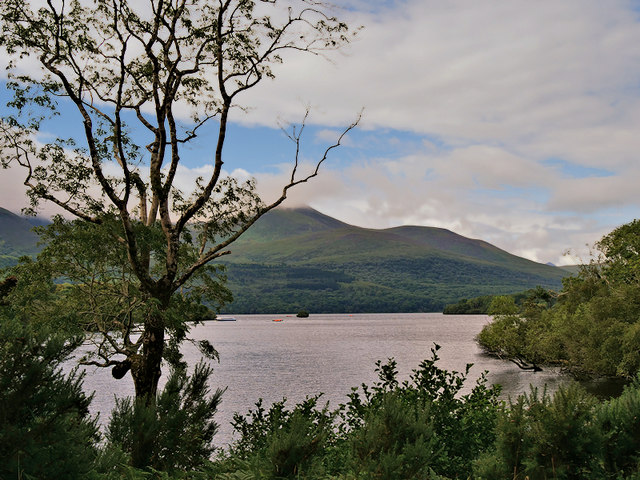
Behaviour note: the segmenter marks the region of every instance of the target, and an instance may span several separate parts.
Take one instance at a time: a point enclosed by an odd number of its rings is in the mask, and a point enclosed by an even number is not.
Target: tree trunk
[[[165,331],[163,322],[159,319],[152,319],[155,321],[146,322],[143,337],[143,342],[142,353],[132,360],[131,372],[135,387],[135,392],[136,400],[143,400],[147,406],[155,402],[159,381],[161,374],[161,367],[164,344]]]

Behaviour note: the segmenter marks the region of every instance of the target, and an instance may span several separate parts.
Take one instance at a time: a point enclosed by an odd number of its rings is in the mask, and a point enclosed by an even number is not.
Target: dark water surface
[[[474,363],[465,389],[470,390],[483,371],[488,371],[488,382],[502,384],[504,399],[528,391],[530,384],[542,388],[546,384],[551,391],[570,380],[552,368],[536,373],[523,371],[510,362],[499,360],[483,354],[474,339],[489,318],[483,315],[462,316],[435,314],[362,314],[350,315],[329,314],[311,316],[305,319],[273,315],[238,315],[236,322],[208,322],[192,329],[191,338],[210,340],[220,354],[220,363],[215,365],[212,387],[227,387],[217,417],[220,428],[216,443],[223,446],[233,438],[230,423],[233,412],[246,412],[261,397],[267,405],[286,397],[292,406],[307,396],[323,392],[323,398],[335,407],[344,402],[351,388],[364,383],[371,384],[377,379],[374,369],[377,360],[385,361],[392,356],[397,362],[401,379],[406,379],[423,359],[430,357],[430,350],[435,343],[441,345],[439,367],[463,372],[467,363]],[[129,376],[119,381],[114,380],[108,370],[90,368],[84,385],[87,391],[96,391],[92,406],[94,413],[101,413],[100,421],[104,423],[114,404],[114,398],[133,394],[133,386]],[[189,343],[184,349],[185,357],[190,365],[197,363],[201,354]],[[272,322],[276,318],[282,318],[283,322]]]

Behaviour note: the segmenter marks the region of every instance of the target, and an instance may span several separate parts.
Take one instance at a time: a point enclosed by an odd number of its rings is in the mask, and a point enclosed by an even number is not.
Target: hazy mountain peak
[[[38,250],[37,244],[39,238],[32,230],[34,226],[29,220],[5,209],[0,207],[0,267],[15,264],[20,256],[36,254]]]

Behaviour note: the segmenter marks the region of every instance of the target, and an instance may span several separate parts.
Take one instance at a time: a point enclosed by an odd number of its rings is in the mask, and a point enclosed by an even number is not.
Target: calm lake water
[[[372,384],[376,379],[375,362],[393,357],[397,361],[401,379],[406,379],[423,359],[430,357],[430,350],[435,343],[441,345],[439,366],[448,370],[463,371],[467,363],[473,363],[466,389],[470,390],[481,373],[488,370],[488,382],[502,385],[504,399],[529,390],[529,384],[553,390],[570,379],[551,369],[536,373],[523,371],[510,362],[499,360],[483,354],[473,338],[490,319],[483,315],[462,316],[433,314],[400,314],[312,315],[306,319],[273,315],[236,315],[236,322],[208,322],[192,329],[191,338],[210,340],[220,354],[220,363],[215,365],[212,387],[227,388],[216,418],[220,426],[216,443],[222,447],[232,440],[231,418],[234,412],[246,412],[262,397],[267,405],[286,397],[291,406],[308,396],[323,392],[323,398],[335,407],[344,402],[351,388],[363,383]],[[114,404],[114,396],[121,397],[134,394],[130,375],[119,381],[112,378],[109,370],[90,367],[85,382],[85,390],[96,392],[92,406],[93,413],[101,413],[100,422],[105,422]],[[201,354],[189,343],[183,351],[189,364],[196,364]],[[272,322],[276,318],[282,318],[283,322]]]

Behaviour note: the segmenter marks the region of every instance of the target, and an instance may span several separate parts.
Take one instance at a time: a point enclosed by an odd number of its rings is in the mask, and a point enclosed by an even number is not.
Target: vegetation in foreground
[[[258,400],[254,409],[233,419],[238,438],[226,451],[214,450],[216,426],[214,416],[222,391],[209,391],[210,367],[200,363],[189,375],[185,369],[174,368],[165,388],[152,404],[130,399],[119,400],[102,438],[87,409],[92,398],[82,392],[82,376],[74,370],[65,374],[61,367],[82,338],[24,316],[21,306],[7,302],[0,309],[0,455],[5,460],[0,467],[0,478],[149,479],[451,479],[456,478],[497,479],[640,479],[640,378],[617,399],[600,402],[576,385],[561,389],[553,395],[534,390],[507,403],[498,400],[499,388],[487,386],[483,377],[473,386],[466,385],[466,373],[448,372],[437,367],[437,344],[432,350],[432,356],[416,367],[409,381],[399,382],[395,362],[377,363],[378,382],[353,389],[346,404],[334,410],[322,404],[320,395],[290,407],[283,400],[267,408]]]
[[[466,385],[466,373],[448,372],[437,367],[437,345],[406,382],[399,382],[394,360],[377,364],[378,382],[353,389],[344,405],[332,410],[318,395],[290,407],[283,401],[266,408],[259,400],[252,411],[234,416],[237,440],[225,451],[215,449],[215,413],[223,392],[210,390],[210,367],[200,363],[190,372],[178,358],[165,388],[150,402],[137,398],[119,400],[102,435],[88,412],[91,398],[82,392],[82,376],[75,371],[63,372],[64,363],[84,338],[81,300],[95,298],[78,289],[54,283],[55,271],[47,262],[23,261],[0,286],[0,459],[0,478],[158,479],[313,479],[328,480],[385,479],[595,479],[640,480],[640,381],[637,358],[638,266],[637,257],[640,222],[633,222],[612,232],[599,243],[605,261],[595,263],[567,282],[556,303],[546,290],[538,289],[519,308],[511,298],[498,298],[491,304],[496,311],[495,321],[480,335],[485,345],[492,337],[512,357],[536,365],[538,352],[557,352],[556,342],[566,350],[565,364],[579,366],[578,372],[610,372],[637,378],[618,398],[600,402],[575,384],[552,394],[535,390],[504,403],[498,399],[499,388],[488,386],[483,377],[473,386]],[[87,231],[73,228],[75,236]]]
[[[166,386],[150,403],[136,398],[119,400],[102,435],[88,412],[91,398],[82,392],[82,376],[76,371],[64,372],[62,366],[85,336],[78,319],[81,303],[73,303],[75,289],[55,284],[45,262],[23,262],[0,286],[0,459],[0,478],[161,479],[468,479],[598,479],[625,480],[640,479],[640,381],[636,346],[638,282],[637,244],[640,222],[633,222],[612,232],[598,244],[605,257],[565,283],[565,288],[556,302],[545,289],[536,290],[519,308],[511,298],[497,298],[491,305],[498,312],[493,323],[480,334],[485,346],[492,337],[509,354],[526,362],[539,362],[535,355],[561,346],[567,351],[566,365],[579,365],[578,372],[613,372],[636,377],[619,398],[599,401],[575,384],[551,394],[535,390],[504,403],[498,399],[499,388],[488,386],[483,377],[473,386],[466,385],[466,373],[448,372],[437,367],[437,345],[406,382],[398,381],[395,361],[377,364],[378,382],[353,389],[346,403],[335,410],[321,403],[321,395],[289,407],[284,400],[266,408],[259,400],[252,411],[234,417],[237,440],[226,450],[215,450],[215,413],[223,391],[212,391],[208,380],[212,369],[202,362],[190,372],[177,360]]]

